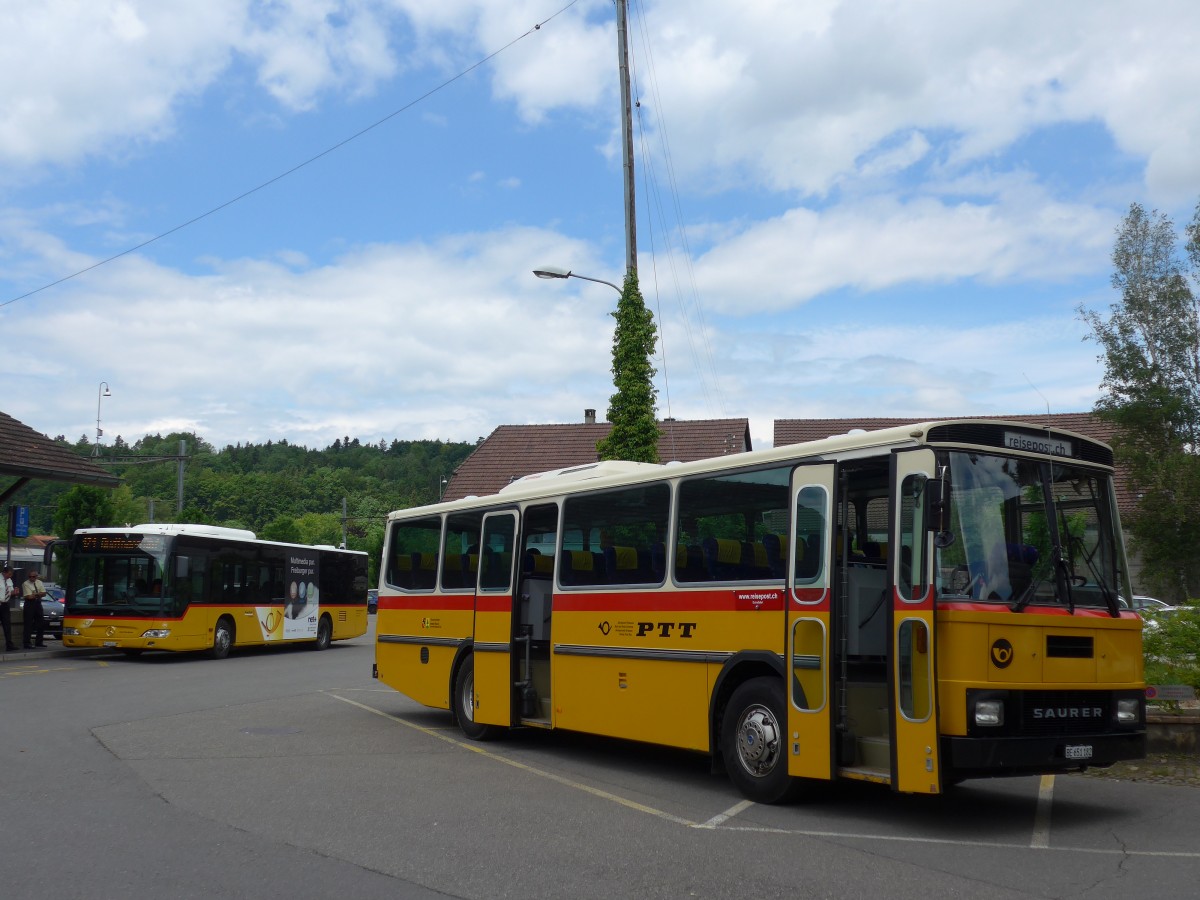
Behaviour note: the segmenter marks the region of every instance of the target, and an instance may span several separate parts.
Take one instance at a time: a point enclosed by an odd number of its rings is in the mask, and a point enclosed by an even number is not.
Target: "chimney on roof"
[[[593,408],[586,408],[584,411],[584,423],[587,424],[592,425],[596,424],[596,410]]]

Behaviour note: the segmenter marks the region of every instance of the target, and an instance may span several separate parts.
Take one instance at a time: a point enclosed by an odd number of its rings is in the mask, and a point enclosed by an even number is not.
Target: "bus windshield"
[[[111,615],[175,616],[181,614],[183,604],[177,603],[168,564],[169,542],[163,535],[88,535],[81,540],[72,555],[66,601],[68,614]]]
[[[1116,536],[1115,502],[1110,475],[1066,463],[1040,461],[961,451],[948,453],[951,483],[950,500],[950,533],[938,542],[937,568],[939,597],[1004,603],[1019,611],[1032,603],[1106,608],[1115,613],[1118,595],[1129,596]]]

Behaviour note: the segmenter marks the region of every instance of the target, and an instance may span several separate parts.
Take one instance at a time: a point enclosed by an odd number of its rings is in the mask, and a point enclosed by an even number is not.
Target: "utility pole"
[[[624,185],[625,224],[627,259],[627,274],[636,275],[637,267],[633,142],[632,138],[631,97],[628,58],[627,25],[627,0],[616,0],[620,86],[622,98],[622,149]]]
[[[184,499],[184,471],[188,446],[186,440],[180,440],[179,447],[177,479],[177,513],[181,520],[183,511]]]

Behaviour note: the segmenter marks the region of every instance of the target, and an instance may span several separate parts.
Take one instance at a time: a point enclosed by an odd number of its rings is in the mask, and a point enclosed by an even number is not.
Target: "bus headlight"
[[[1133,725],[1138,724],[1139,720],[1140,704],[1138,699],[1134,698],[1119,698],[1117,701],[1116,712],[1116,717],[1118,725]]]
[[[170,634],[170,629],[153,629],[145,631],[142,635],[142,638],[167,638]]]
[[[1004,724],[1004,704],[1002,700],[993,699],[976,700],[974,711],[974,721],[977,726],[1000,726]]]

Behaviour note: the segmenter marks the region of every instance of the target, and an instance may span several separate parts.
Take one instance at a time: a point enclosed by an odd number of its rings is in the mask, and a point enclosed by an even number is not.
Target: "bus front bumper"
[[[942,765],[948,772],[965,777],[981,777],[1042,774],[1076,771],[1091,767],[1106,767],[1120,761],[1145,758],[1146,736],[1144,730],[1127,732],[1084,735],[982,737],[945,737],[942,742]]]

